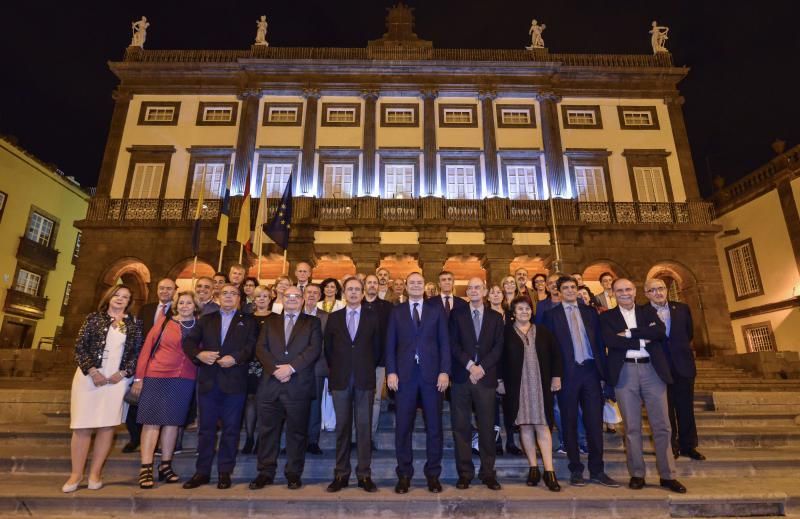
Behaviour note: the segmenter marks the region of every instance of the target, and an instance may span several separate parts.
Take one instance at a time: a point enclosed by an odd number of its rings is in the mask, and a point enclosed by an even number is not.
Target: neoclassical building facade
[[[229,178],[231,187],[231,240],[241,211],[245,185],[256,202],[265,189],[272,211],[290,176],[294,187],[294,212],[288,258],[290,266],[303,259],[314,265],[314,278],[373,271],[383,264],[396,276],[417,268],[431,279],[445,266],[463,280],[475,274],[494,282],[522,264],[532,272],[581,272],[593,285],[605,269],[640,283],[653,274],[668,279],[673,295],[690,304],[695,313],[698,354],[705,355],[735,351],[714,242],[713,207],[700,199],[677,87],[689,69],[674,65],[668,52],[651,55],[555,54],[545,49],[439,49],[414,35],[411,11],[401,6],[389,10],[386,35],[362,48],[286,48],[254,45],[250,50],[156,50],[128,47],[123,60],[109,64],[119,83],[97,190],[86,219],[80,222],[85,253],[79,259],[65,332],[67,341],[104,288],[120,279],[134,285],[139,303],[155,297],[153,288],[160,277],[191,278],[191,224],[201,189],[204,195],[200,271],[215,271],[221,248],[216,239],[220,200]],[[268,244],[261,260],[262,278],[271,279],[280,272],[282,249]],[[231,241],[221,254],[225,266],[238,260],[239,246]],[[245,259],[256,273],[256,258],[246,254]]]

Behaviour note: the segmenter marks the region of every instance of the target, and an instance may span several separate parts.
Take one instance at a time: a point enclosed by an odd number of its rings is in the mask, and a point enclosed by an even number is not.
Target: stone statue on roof
[[[267,43],[266,38],[268,23],[265,15],[261,15],[260,20],[256,21],[257,26],[257,30],[255,40],[255,45],[268,46],[268,41]]]
[[[665,46],[665,43],[668,38],[667,34],[669,30],[669,28],[665,26],[659,26],[656,20],[651,23],[652,28],[649,32],[651,35],[651,44],[654,54],[661,52],[669,52]]]
[[[132,38],[130,46],[143,48],[146,39],[147,29],[150,25],[145,16],[141,16],[143,17],[138,21],[132,22]]]
[[[531,45],[526,47],[527,50],[531,50],[539,48],[545,48],[544,39],[543,41],[542,34],[545,29],[546,29],[546,25],[544,24],[539,25],[537,20],[533,18],[529,31],[529,35],[531,35]]]

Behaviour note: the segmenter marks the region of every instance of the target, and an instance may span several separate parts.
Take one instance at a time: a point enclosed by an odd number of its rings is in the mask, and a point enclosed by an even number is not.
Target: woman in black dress
[[[245,405],[244,419],[246,434],[246,440],[241,452],[244,454],[250,454],[255,452],[255,442],[254,438],[256,427],[257,414],[256,395],[257,390],[263,371],[262,365],[254,355],[253,359],[249,362],[248,372],[247,399]],[[258,324],[260,330],[270,312],[271,302],[271,290],[267,287],[262,285],[256,287],[253,292],[253,306],[254,310],[252,315]]]

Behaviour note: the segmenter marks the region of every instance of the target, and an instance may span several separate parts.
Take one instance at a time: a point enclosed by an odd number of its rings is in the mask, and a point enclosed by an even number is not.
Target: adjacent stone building
[[[689,303],[695,312],[698,353],[733,352],[734,346],[724,295],[714,243],[713,206],[700,200],[681,107],[683,100],[677,87],[689,69],[674,65],[669,52],[652,55],[558,54],[543,49],[440,49],[414,35],[411,9],[401,6],[389,10],[388,33],[363,48],[290,48],[255,46],[248,50],[153,50],[129,47],[123,60],[109,65],[120,81],[97,192],[81,225],[86,253],[79,261],[68,329],[73,334],[104,288],[120,279],[133,284],[138,302],[154,298],[154,285],[161,276],[191,278],[191,222],[201,188],[204,193],[200,272],[216,271],[220,248],[215,236],[221,197],[227,178],[232,178],[231,238],[237,222],[248,177],[254,200],[266,188],[272,209],[291,175],[295,194],[289,261],[311,260],[315,279],[387,265],[394,276],[419,268],[430,279],[445,266],[463,280],[474,274],[496,281],[521,264],[533,272],[554,269],[582,273],[593,284],[605,269],[640,283],[650,274],[666,278],[673,295]],[[282,250],[269,245],[262,260],[262,277],[271,279],[280,271]],[[231,243],[224,250],[224,265],[238,260],[239,244]]]

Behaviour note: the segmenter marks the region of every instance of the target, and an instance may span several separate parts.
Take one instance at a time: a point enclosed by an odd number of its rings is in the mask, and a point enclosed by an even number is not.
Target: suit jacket
[[[155,313],[157,310],[159,302],[154,302],[143,305],[139,311],[138,316],[142,323],[142,331],[143,337],[147,337],[147,336],[155,323]],[[168,307],[166,315],[172,315]]]
[[[386,337],[388,329],[388,320],[393,307],[391,302],[377,298],[373,302],[369,302],[365,299],[362,300],[362,305],[374,311],[378,320],[380,331],[380,353],[377,362],[377,366],[381,367],[385,367],[385,351]]]
[[[478,382],[482,387],[497,388],[498,366],[502,355],[503,345],[504,322],[502,316],[488,306],[483,307],[483,316],[479,336],[476,338],[473,324],[472,309],[468,303],[452,311],[450,319],[450,336],[453,361],[453,383],[465,383],[469,381],[469,372],[466,367],[470,360],[474,361],[477,351],[477,364],[485,370],[485,376]]]
[[[288,394],[290,398],[295,400],[314,399],[316,384],[314,368],[322,349],[322,341],[321,322],[319,318],[300,313],[297,317],[287,344],[285,339],[284,314],[270,314],[262,328],[256,346],[256,355],[263,366],[264,372],[258,387],[258,398],[267,401],[276,401],[282,393]],[[272,375],[279,364],[290,364],[295,371],[288,382],[282,383]]]
[[[543,325],[546,312],[560,305],[560,302],[556,303],[553,302],[552,298],[548,296],[549,297],[541,301],[537,301],[532,308],[534,308],[535,314],[534,318],[532,319],[536,325]]]
[[[321,354],[314,366],[314,372],[316,377],[327,377],[329,373],[328,365],[325,356]],[[320,320],[321,326],[321,333],[324,334],[328,318],[330,314],[318,308],[315,315]]]
[[[344,390],[348,388],[352,376],[355,389],[367,390],[376,389],[376,379],[375,368],[381,353],[381,331],[376,313],[362,305],[355,338],[351,339],[347,326],[346,320],[349,309],[346,307],[330,314],[327,327],[324,334],[324,349],[329,369],[329,389],[334,390]]]
[[[465,308],[470,305],[460,297],[451,294],[451,310],[448,318],[452,316],[454,311]],[[444,302],[441,295],[437,295],[429,299],[434,300],[438,300],[444,311]]]
[[[568,319],[565,308],[560,304],[544,313],[543,324],[553,335],[559,347],[563,361],[564,385],[569,384],[576,368],[573,343]],[[586,333],[589,339],[591,352],[595,360],[595,365],[602,381],[607,379],[607,361],[598,314],[593,308],[579,303],[578,307]]]
[[[599,306],[601,306],[607,309],[609,308],[609,303],[607,295],[606,295],[605,291],[603,291],[599,294],[595,296],[595,300]]]
[[[670,328],[667,339],[664,343],[667,359],[674,374],[684,378],[694,378],[696,374],[696,367],[694,355],[691,345],[693,337],[693,322],[690,309],[686,304],[672,301],[668,301],[670,313]]]
[[[220,311],[200,317],[195,325],[184,340],[182,346],[185,353],[198,367],[197,379],[199,393],[211,392],[216,382],[222,392],[229,394],[246,393],[248,364],[251,359],[258,332],[258,325],[252,316],[237,310],[231,321],[224,340],[220,343],[222,317]],[[216,363],[209,366],[199,361],[196,356],[203,351],[217,351],[221,357],[231,355],[237,363],[228,368],[223,368]]]
[[[672,383],[669,367],[663,348],[663,342],[666,338],[666,330],[664,325],[658,317],[654,308],[649,304],[635,307],[637,327],[630,330],[632,338],[616,335],[628,328],[619,306],[607,311],[600,315],[601,328],[603,340],[608,349],[608,381],[613,386],[617,385],[620,373],[624,363],[627,350],[640,350],[640,339],[649,340],[645,348],[650,356],[650,361],[660,378],[666,383]]]
[[[416,325],[411,316],[411,307],[409,301],[395,306],[390,314],[386,342],[386,374],[398,374],[401,383],[411,380],[414,374],[415,352],[419,352],[419,363],[423,382],[436,385],[439,373],[451,374],[451,357],[447,317],[441,304],[434,300],[423,301],[423,308],[420,326]]]

